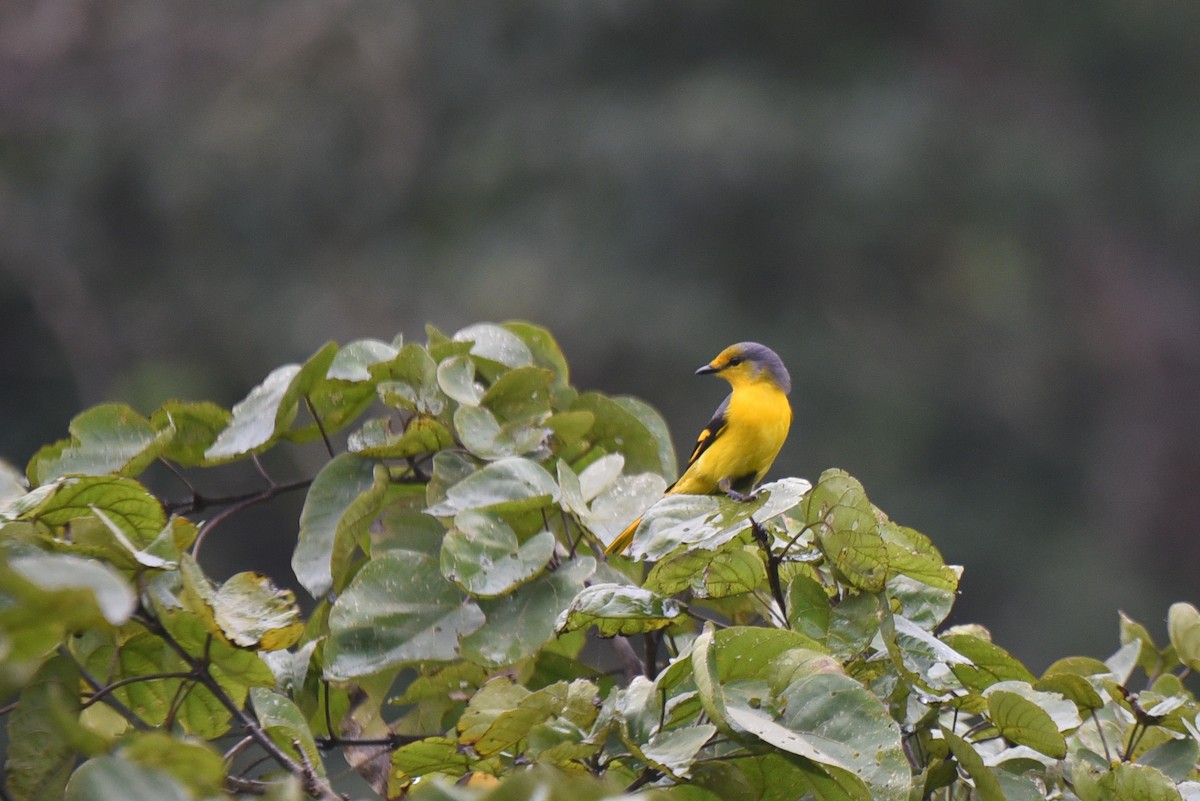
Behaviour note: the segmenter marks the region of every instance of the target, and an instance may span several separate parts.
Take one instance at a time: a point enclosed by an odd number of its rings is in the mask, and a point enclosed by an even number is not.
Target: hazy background
[[[1070,652],[1104,656],[1115,649],[1118,607],[1141,619],[1162,640],[1167,604],[1197,598],[1200,459],[1200,94],[1200,3],[1103,0],[1082,4],[944,2],[745,3],[561,2],[160,2],[156,0],[4,0],[0,23],[0,456],[22,466],[39,444],[64,436],[71,415],[100,400],[125,400],[147,413],[168,396],[236,402],[275,365],[304,359],[327,339],[422,337],[427,321],[449,332],[473,321],[525,318],[553,329],[581,387],[642,396],[663,411],[684,453],[724,390],[690,372],[732,341],[755,339],[775,347],[792,370],[797,423],[773,474],[814,477],[829,465],[849,469],[893,518],[926,532],[966,573],[955,621],[978,620],[1035,670]],[[225,547],[273,553],[282,580],[295,524],[266,514],[250,519],[267,533]]]

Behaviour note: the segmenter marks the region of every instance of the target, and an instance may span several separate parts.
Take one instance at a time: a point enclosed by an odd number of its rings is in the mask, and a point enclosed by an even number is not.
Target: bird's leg
[[[735,501],[744,503],[751,500],[755,497],[755,493],[744,493],[734,489],[732,486],[732,481],[728,478],[724,478],[718,482],[718,488],[726,495]]]

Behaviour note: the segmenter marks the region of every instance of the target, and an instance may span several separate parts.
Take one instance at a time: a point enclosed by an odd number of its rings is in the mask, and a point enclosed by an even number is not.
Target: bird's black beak
[[[699,375],[716,373],[719,370],[710,364],[705,364],[696,370],[695,374]]]

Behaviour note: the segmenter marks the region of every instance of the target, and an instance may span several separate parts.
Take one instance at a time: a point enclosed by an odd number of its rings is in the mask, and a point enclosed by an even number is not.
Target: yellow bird
[[[709,423],[700,434],[683,474],[666,492],[670,494],[711,494],[724,493],[737,500],[747,500],[750,493],[771,467],[786,438],[793,418],[787,395],[792,385],[788,372],[775,352],[759,343],[744,342],[729,346],[695,373],[717,375],[730,383],[733,390],[717,409]],[[606,555],[620,553],[629,546],[641,521],[639,516],[606,549]]]

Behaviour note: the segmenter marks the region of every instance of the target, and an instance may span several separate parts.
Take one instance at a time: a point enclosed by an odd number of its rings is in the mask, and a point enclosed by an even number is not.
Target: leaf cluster
[[[527,323],[477,324],[448,336],[430,327],[425,343],[368,340],[324,346],[302,364],[280,366],[229,411],[209,403],[169,401],[147,418],[119,403],[95,407],[74,418],[68,438],[38,450],[24,472],[0,474],[0,690],[16,699],[7,708],[6,794],[13,799],[338,798],[338,770],[356,771],[382,798],[457,799],[725,798],[914,801],[921,799],[1200,799],[1200,706],[1183,680],[1200,662],[1200,613],[1186,603],[1170,609],[1170,645],[1159,649],[1143,626],[1121,616],[1121,648],[1106,661],[1068,656],[1036,677],[978,626],[944,627],[961,579],[925,535],[890,520],[843,470],[767,483],[751,500],[661,495],[676,471],[667,427],[646,403],[574,389],[562,354],[549,332]],[[313,602],[308,612],[266,576],[246,571],[215,582],[202,567],[202,544],[229,516],[290,491],[306,492],[290,563]],[[322,443],[330,456],[316,475],[280,483],[261,468],[260,453]],[[236,460],[258,465],[264,484],[234,497],[214,498],[195,489],[209,472]],[[149,491],[144,474],[157,465],[175,475],[189,497],[171,501]],[[644,512],[630,553],[605,561],[602,546]]]

